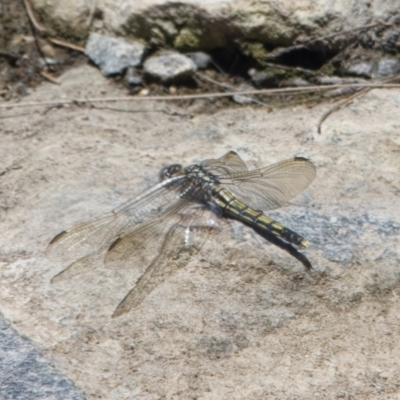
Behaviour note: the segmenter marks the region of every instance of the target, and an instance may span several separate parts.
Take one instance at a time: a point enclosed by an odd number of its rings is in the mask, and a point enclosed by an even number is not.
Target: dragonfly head
[[[181,164],[172,164],[170,165],[165,167],[161,169],[159,176],[160,176],[160,181],[163,181],[179,175],[181,175],[184,173],[183,168]]]

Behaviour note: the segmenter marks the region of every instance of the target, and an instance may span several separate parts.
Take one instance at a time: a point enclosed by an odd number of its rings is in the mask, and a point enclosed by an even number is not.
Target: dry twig
[[[67,48],[84,53],[85,51],[86,50],[82,47],[68,42],[57,39],[51,38],[50,37],[49,41],[56,45]]]
[[[104,107],[98,106],[93,105],[93,109],[102,110],[104,109],[112,111],[121,112],[131,113],[144,112],[159,112],[164,113],[168,115],[174,116],[178,116],[184,118],[189,119],[193,118],[193,115],[191,114],[175,111],[171,111],[167,107],[160,109],[137,109],[133,110],[117,108],[105,106]]]
[[[54,77],[50,74],[44,71],[41,71],[40,74],[43,77],[53,83],[59,85],[61,85],[61,81],[58,79]]]
[[[360,96],[369,92],[373,87],[367,87],[350,95],[346,98],[338,102],[330,109],[322,115],[319,121],[317,129],[319,135],[320,133],[321,135],[321,127],[323,122],[333,113],[337,111],[343,106],[348,104],[356,98]],[[400,78],[400,76],[394,76],[396,77],[391,77],[384,80],[382,82],[383,85],[389,84],[396,81]]]
[[[369,83],[361,83],[357,84],[319,85],[314,86],[298,87],[291,87],[271,89],[260,89],[246,90],[231,92],[221,92],[186,95],[158,96],[132,96],[116,97],[106,98],[108,97],[64,100],[55,100],[39,102],[13,103],[0,104],[0,109],[5,108],[18,108],[36,106],[78,104],[80,105],[88,103],[111,102],[115,102],[122,101],[126,102],[135,101],[163,101],[184,100],[217,97],[229,97],[235,95],[249,95],[253,94],[269,96],[279,94],[290,94],[304,92],[320,91],[337,88],[383,88],[400,89],[400,84]]]
[[[96,10],[97,4],[97,0],[92,0],[92,3],[88,18],[86,22],[86,25],[89,26],[92,24],[93,18]]]
[[[236,90],[234,86],[218,82],[204,75],[197,72],[196,71],[196,76],[204,80],[216,85],[222,88],[232,91]],[[251,102],[264,106],[266,106],[266,104],[258,100],[251,97],[243,96],[243,97]],[[240,94],[238,90],[235,96],[240,96]]]
[[[42,33],[46,33],[47,31],[36,19],[35,15],[34,14],[29,0],[22,0],[24,1],[24,5],[26,9],[28,16],[35,29]]]

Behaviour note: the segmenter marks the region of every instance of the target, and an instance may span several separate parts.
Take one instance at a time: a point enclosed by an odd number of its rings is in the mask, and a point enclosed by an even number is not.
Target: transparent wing
[[[172,248],[173,254],[176,254],[179,248],[175,242],[179,238],[175,231],[179,225],[173,225],[164,239],[161,251],[153,260],[140,277],[135,285],[128,293],[120,303],[112,315],[114,318],[128,312],[132,308],[137,307],[154,289],[157,286],[165,280],[167,276],[171,274],[172,265],[168,262],[171,257],[167,250]]]
[[[136,224],[142,224],[164,211],[172,203],[176,202],[179,197],[177,189],[182,183],[181,179],[173,178],[157,185],[125,203],[111,212],[101,217],[78,225],[66,231],[62,232],[51,241],[47,249],[47,257],[61,261],[65,261],[76,260],[93,254],[106,249],[119,237],[130,231]]]
[[[241,201],[252,208],[260,210],[270,210],[280,207],[305,190],[314,179],[316,175],[316,168],[310,161],[304,158],[299,157],[284,161],[259,169],[248,171],[239,171],[217,176],[222,186],[225,187]],[[210,169],[214,168],[212,163]]]
[[[182,218],[181,213],[193,204],[188,200],[184,199],[180,199],[171,205],[163,212],[144,223],[138,224],[113,242],[107,251],[104,260],[106,267],[112,269],[129,268],[137,266],[142,267],[148,265],[153,259],[159,255],[165,235],[171,230],[171,227],[181,222]]]
[[[208,209],[200,208],[195,208],[190,213],[182,215],[179,221],[175,219],[168,218],[168,223],[164,227],[166,233],[159,241],[157,252],[153,254],[153,258],[140,277],[134,286],[120,303],[112,316],[117,317],[127,312],[131,309],[138,306],[155,288],[163,282],[178,269],[186,265],[195,252],[199,251],[206,240],[219,231],[214,226],[212,222],[207,220],[207,216],[212,214]],[[129,244],[128,255],[136,254],[131,252],[132,248]],[[126,249],[126,245],[122,245],[124,253]],[[200,231],[197,236],[192,232]],[[127,237],[134,242],[136,239]],[[119,253],[117,258],[120,258]]]
[[[228,151],[225,155],[218,159],[211,159],[205,160],[200,164],[208,171],[217,176],[231,174],[233,173],[247,171],[247,167],[245,163],[237,153],[233,151]]]
[[[152,260],[158,256],[165,236],[172,226],[177,224],[182,218],[178,211],[182,211],[191,204],[188,200],[181,199],[168,207],[165,211],[158,215],[151,218],[145,222],[136,224],[126,229],[124,234],[115,238],[113,242],[109,244],[109,248],[98,250],[90,254],[77,259],[58,274],[51,279],[53,283],[87,272],[103,261],[102,257],[106,266],[111,269],[132,268],[136,268],[140,269],[146,267]]]

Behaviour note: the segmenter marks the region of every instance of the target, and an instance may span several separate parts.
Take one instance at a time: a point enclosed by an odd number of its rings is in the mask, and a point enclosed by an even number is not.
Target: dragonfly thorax
[[[193,200],[201,202],[207,202],[211,196],[213,189],[219,182],[216,176],[212,174],[207,171],[200,165],[195,164],[184,168],[184,174],[185,178],[183,183],[180,189],[180,198],[190,198]]]
[[[204,169],[201,165],[194,164],[185,168],[184,172],[187,178],[194,184],[204,186],[202,187],[207,188],[210,186],[215,184],[219,184],[219,181],[217,177]]]

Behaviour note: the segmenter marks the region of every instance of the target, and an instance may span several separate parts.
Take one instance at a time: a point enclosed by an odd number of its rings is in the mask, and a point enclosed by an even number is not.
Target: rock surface
[[[102,66],[103,73],[107,75],[120,73],[130,66],[137,66],[142,58],[144,48],[134,49],[134,60],[128,61],[127,53],[132,53],[126,41],[145,43],[150,51],[167,49],[195,55],[200,69],[207,65],[231,76],[248,77],[250,70],[254,86],[261,88],[293,85],[300,86],[312,84],[321,76],[356,76],[368,79],[383,79],[396,74],[399,68],[395,53],[399,51],[400,0],[389,1],[379,0],[372,7],[370,1],[364,0],[350,5],[342,0],[327,4],[322,0],[249,1],[245,0],[219,1],[185,1],[181,2],[158,0],[134,1],[119,0],[112,2],[105,0],[72,3],[55,0],[50,3],[43,0],[33,0],[34,9],[42,24],[46,26],[49,35],[83,45],[89,36],[87,52],[95,63]],[[150,75],[156,74],[162,82],[180,83],[166,71],[166,61],[156,63]],[[135,86],[140,82],[135,76],[128,85]],[[193,66],[185,66],[184,71],[189,74],[193,72]],[[98,33],[120,38],[104,40],[105,36]],[[110,52],[115,52],[115,56],[110,57]],[[205,57],[199,58],[200,51]]]
[[[189,1],[172,2],[164,0],[156,0],[134,1],[118,0],[111,2],[107,0],[99,0],[94,3],[82,0],[76,1],[53,0],[50,7],[47,0],[32,0],[32,5],[41,18],[44,25],[60,35],[84,39],[93,28],[109,34],[117,34],[127,37],[131,36],[164,45],[172,45],[176,48],[188,51],[193,50],[226,47],[236,39],[246,40],[277,46],[285,46],[291,44],[295,38],[306,35],[312,37],[323,35],[385,19],[399,12],[400,0],[387,1],[383,0],[375,1],[373,8],[368,0],[350,3],[344,0],[328,3],[324,0],[316,0],[255,1],[250,3],[246,0],[220,1]],[[387,41],[393,45],[397,40],[392,31]],[[92,13],[94,17],[91,25],[86,22]],[[95,4],[95,13],[91,11]]]
[[[0,398],[3,400],[40,400],[44,399],[53,400],[84,400],[85,396],[74,387],[70,380],[69,380],[58,371],[47,361],[43,357],[26,338],[20,337],[9,325],[0,313],[0,376],[1,380],[0,391]]]
[[[328,117],[319,136],[315,131],[319,118],[332,106],[328,104],[312,108],[302,107],[270,110],[254,104],[221,109],[216,99],[177,104],[144,100],[105,104],[93,103],[91,108],[76,104],[45,108],[32,105],[26,109],[0,108],[2,117],[0,159],[0,263],[0,307],[6,318],[21,334],[29,337],[37,348],[90,399],[175,398],[227,399],[396,398],[400,393],[398,362],[400,355],[399,191],[400,146],[398,127],[400,92],[374,89]],[[220,156],[229,150],[236,150],[250,167],[261,166],[295,156],[309,157],[317,167],[317,177],[309,189],[286,208],[267,213],[309,239],[312,245],[305,251],[315,270],[308,275],[294,258],[258,237],[240,223],[224,221],[215,240],[205,242],[200,252],[170,265],[176,269],[138,307],[120,318],[110,318],[117,304],[133,286],[145,267],[137,265],[134,269],[108,270],[100,262],[85,274],[52,285],[50,281],[64,266],[48,260],[43,253],[52,236],[76,223],[105,213],[157,181],[159,168],[178,161],[186,165],[207,158]],[[45,83],[19,104],[51,100],[125,96],[124,92],[111,85],[91,66],[72,70],[61,77],[61,86]]]

